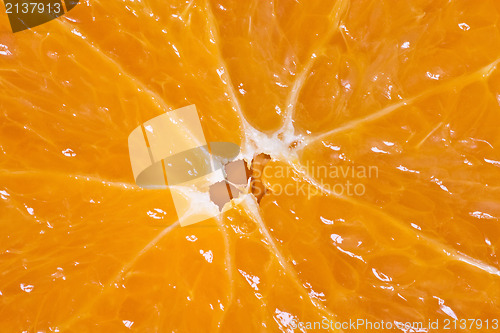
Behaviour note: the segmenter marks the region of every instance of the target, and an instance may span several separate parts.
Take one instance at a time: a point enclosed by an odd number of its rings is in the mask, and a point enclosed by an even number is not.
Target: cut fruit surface
[[[500,131],[500,58],[499,3],[495,1],[378,1],[368,0],[306,1],[279,0],[107,1],[82,1],[63,17],[13,35],[6,14],[0,14],[0,285],[0,332],[300,332],[305,331],[376,332],[368,326],[345,326],[351,321],[363,320],[365,324],[392,323],[388,332],[449,332],[445,326],[464,332],[497,332],[500,328]],[[221,216],[182,228],[169,189],[143,189],[136,185],[130,163],[127,138],[131,132],[152,118],[192,104],[196,105],[207,142],[231,142],[240,146],[251,173],[250,189],[233,200]],[[209,204],[209,194],[181,187],[193,208]]]

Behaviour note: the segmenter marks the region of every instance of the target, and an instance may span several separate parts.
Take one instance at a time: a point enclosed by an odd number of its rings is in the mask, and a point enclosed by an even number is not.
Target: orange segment
[[[454,309],[456,317],[464,317],[472,314],[484,318],[494,318],[498,310],[498,270],[495,265],[488,266],[476,257],[469,256],[449,246],[430,230],[421,233],[419,225],[407,223],[385,212],[370,204],[345,196],[336,198],[323,195],[300,194],[301,184],[307,189],[307,183],[290,180],[274,179],[268,181],[274,185],[274,193],[264,198],[261,205],[264,218],[274,237],[282,244],[283,255],[290,258],[312,297],[317,297],[336,313],[341,322],[354,318],[371,318],[384,321],[415,322],[439,319],[443,321],[450,313],[442,310],[448,307]],[[484,293],[488,294],[489,305],[484,304],[478,309],[478,299],[482,299]],[[467,298],[461,289],[462,277],[467,276]],[[465,224],[454,227],[474,236]],[[292,201],[287,194],[287,185],[289,194],[292,188],[297,190]],[[278,171],[266,171],[270,175],[277,175]],[[278,168],[284,165],[269,165],[269,168]]]

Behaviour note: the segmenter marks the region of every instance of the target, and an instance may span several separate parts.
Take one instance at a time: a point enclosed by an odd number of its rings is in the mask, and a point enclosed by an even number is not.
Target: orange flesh
[[[483,327],[469,327],[462,332],[496,332],[494,321],[500,319],[500,136],[500,58],[499,1],[436,0],[384,1],[363,0],[311,1],[276,0],[272,1],[126,1],[83,1],[63,17],[27,31],[11,34],[6,14],[0,14],[0,286],[0,332],[293,332],[293,323],[366,321],[395,323],[439,321],[439,327],[428,332],[444,332],[445,319],[482,319]],[[261,180],[267,190],[259,204],[251,193],[221,217],[190,227],[180,227],[168,190],[145,190],[134,185],[126,139],[132,130],[154,116],[190,104],[196,104],[208,142],[229,141],[240,144],[246,152],[270,154],[274,159],[262,167]],[[348,181],[362,191],[362,195],[346,193]],[[371,177],[357,173],[371,169]]]

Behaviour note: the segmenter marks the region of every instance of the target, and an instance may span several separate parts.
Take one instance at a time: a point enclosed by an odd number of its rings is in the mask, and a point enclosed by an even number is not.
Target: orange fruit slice
[[[5,14],[0,16],[0,224],[0,332],[291,332],[309,331],[496,332],[500,324],[500,265],[497,252],[500,241],[500,132],[500,79],[498,51],[500,7],[496,1],[409,1],[388,3],[362,0],[312,1],[153,1],[81,2],[64,17],[13,35]],[[189,227],[180,227],[169,190],[144,190],[134,184],[126,139],[132,130],[153,117],[190,104],[196,104],[208,142],[227,141],[239,144],[248,164],[257,156],[252,173],[252,187],[221,216]],[[208,197],[193,191],[192,204],[203,208]]]

